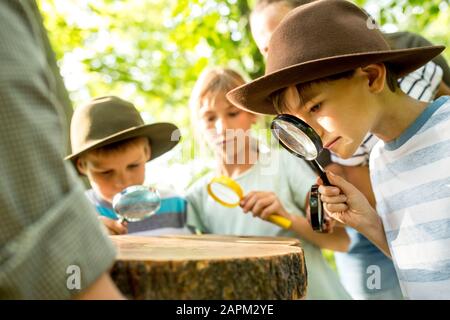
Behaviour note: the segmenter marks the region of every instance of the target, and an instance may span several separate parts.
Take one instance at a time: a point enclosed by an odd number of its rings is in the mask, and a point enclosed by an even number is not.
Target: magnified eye
[[[315,105],[309,110],[312,114],[313,113],[317,112],[320,108],[321,107],[321,103],[319,103]]]
[[[321,151],[322,146],[320,138],[313,128],[302,120],[294,116],[286,114],[280,114],[272,122],[271,126],[272,132],[275,137],[285,149],[299,157],[309,160],[314,160]]]

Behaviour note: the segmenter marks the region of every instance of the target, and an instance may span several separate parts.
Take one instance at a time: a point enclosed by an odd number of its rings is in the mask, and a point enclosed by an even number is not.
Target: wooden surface
[[[300,246],[300,242],[297,238],[279,237],[265,237],[243,236],[231,236],[225,235],[207,234],[202,235],[166,235],[160,236],[167,238],[184,239],[206,241],[217,241],[221,242],[238,243],[261,244],[276,244],[285,245]]]
[[[220,236],[214,235],[178,235],[176,236],[148,237],[130,236],[110,236],[118,249],[118,256],[111,272],[112,277],[119,288],[128,298],[139,299],[299,299],[305,296],[307,283],[304,256],[298,240],[289,238]]]

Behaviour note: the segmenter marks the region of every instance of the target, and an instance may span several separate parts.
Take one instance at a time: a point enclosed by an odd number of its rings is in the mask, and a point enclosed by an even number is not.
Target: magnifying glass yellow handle
[[[224,206],[231,208],[239,205],[239,202],[244,196],[244,193],[242,189],[239,184],[232,179],[226,176],[215,176],[207,186],[207,191],[210,196],[216,201]],[[238,196],[239,200],[238,202],[232,203],[224,201],[213,192],[212,187],[213,182],[227,187],[230,189]],[[275,214],[268,217],[268,221],[269,221],[283,228],[288,229],[292,226],[292,221],[286,218]]]
[[[291,227],[292,223],[292,221],[286,218],[279,215],[272,215],[268,217],[268,219],[269,221],[285,229],[289,229]]]

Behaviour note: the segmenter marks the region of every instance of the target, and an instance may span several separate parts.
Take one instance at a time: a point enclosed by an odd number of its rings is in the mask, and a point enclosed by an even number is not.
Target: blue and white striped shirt
[[[380,142],[373,148],[370,159],[371,178],[377,203],[377,210],[382,219],[388,242],[404,296],[410,299],[450,299],[450,96],[444,96],[431,103],[408,129],[397,139],[388,143]]]

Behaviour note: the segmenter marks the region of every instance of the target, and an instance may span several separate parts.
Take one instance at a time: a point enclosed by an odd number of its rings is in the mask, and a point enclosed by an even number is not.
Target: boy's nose
[[[311,121],[308,123],[318,135],[322,141],[324,140],[325,132],[324,127],[323,129],[322,125],[315,121]]]
[[[130,181],[129,177],[125,174],[119,174],[116,179],[116,183],[115,181],[116,187],[121,190],[122,190],[129,186],[130,185]]]

